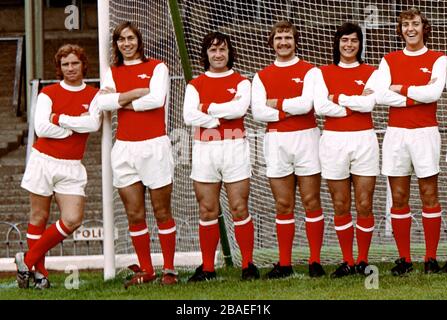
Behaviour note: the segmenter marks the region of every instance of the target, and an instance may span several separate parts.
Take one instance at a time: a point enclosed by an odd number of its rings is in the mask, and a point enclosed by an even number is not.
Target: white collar
[[[60,82],[61,87],[65,89],[66,90],[70,91],[75,92],[81,91],[85,89],[86,85],[83,80],[82,83],[82,84],[78,86],[73,86],[69,85],[62,80]]]
[[[339,67],[344,68],[354,68],[360,66],[360,63],[357,61],[356,61],[352,63],[346,64],[348,63],[344,63],[340,61],[338,65]]]
[[[136,59],[134,60],[123,60],[123,64],[128,66],[132,65],[136,65],[137,64],[142,63],[142,59]]]
[[[212,78],[220,78],[228,76],[234,73],[235,72],[231,69],[228,70],[223,72],[217,72],[219,73],[208,71],[205,72],[205,75]]]
[[[282,62],[281,62],[277,60],[274,61],[274,64],[279,67],[286,67],[291,66],[299,62],[300,59],[296,56],[294,58],[288,61]]]
[[[419,56],[425,54],[428,50],[428,49],[425,45],[424,47],[416,51],[410,51],[406,48],[403,49],[404,54],[408,56]]]

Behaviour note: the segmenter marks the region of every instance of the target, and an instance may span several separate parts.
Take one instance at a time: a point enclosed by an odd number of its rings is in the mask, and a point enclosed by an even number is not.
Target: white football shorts
[[[321,168],[319,158],[319,148],[320,132],[319,128],[313,128],[309,129],[290,132],[267,132],[264,138],[264,153],[267,169],[266,175],[270,178],[278,178],[287,176],[293,173],[299,176],[310,176],[321,172]]]
[[[383,144],[382,174],[388,176],[408,176],[412,174],[413,170],[418,178],[424,178],[432,176],[440,172],[440,164],[441,139],[438,127],[430,127],[411,129],[392,127],[388,127],[385,134]]]
[[[245,139],[226,139],[218,141],[200,141],[196,140],[193,142],[192,161],[192,167],[191,178],[197,182],[210,183],[216,183],[222,181],[226,183],[230,183],[240,181],[251,177],[250,149],[249,142]]]
[[[371,130],[353,131],[347,131],[345,132],[324,130],[321,138],[319,151],[322,170],[322,177],[326,179],[335,180],[340,180],[349,178],[351,174],[362,176],[377,176],[380,174],[379,161],[379,143],[375,132],[372,128]]]
[[[163,187],[173,182],[174,166],[171,143],[168,135],[142,141],[126,141],[116,140],[111,152],[111,160],[113,175],[113,185],[118,188],[123,188],[140,181],[146,186],[151,189],[155,189]]]
[[[85,196],[85,189],[87,182],[87,172],[80,160],[68,160],[55,158],[40,152],[33,148],[30,155],[21,183],[21,187],[33,193],[44,196],[50,196],[54,193]]]

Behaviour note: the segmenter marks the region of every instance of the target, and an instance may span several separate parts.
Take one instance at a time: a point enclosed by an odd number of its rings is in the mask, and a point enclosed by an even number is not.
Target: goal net
[[[324,1],[322,5],[315,1],[197,0],[183,0],[179,3],[185,34],[186,44],[195,77],[203,71],[199,63],[201,41],[206,32],[218,30],[230,35],[238,54],[234,69],[251,79],[257,71],[272,63],[275,52],[266,44],[271,25],[285,17],[294,23],[299,31],[298,56],[318,66],[331,63],[333,35],[337,26],[346,21],[356,22],[362,26],[365,38],[364,57],[367,63],[377,66],[384,54],[394,50],[402,49],[404,44],[396,34],[395,27],[399,12],[416,5],[426,15],[434,28],[428,44],[428,48],[447,52],[447,1]],[[183,125],[182,110],[185,83],[167,0],[110,1],[110,32],[119,23],[127,20],[135,22],[142,31],[147,55],[164,60],[170,69],[171,79],[170,100],[168,110],[168,131],[174,147],[175,175],[172,203],[173,213],[177,223],[177,252],[199,252],[198,229],[198,207],[189,176],[191,169],[191,129]],[[249,109],[245,122],[250,143],[253,173],[249,203],[249,209],[255,224],[255,263],[262,267],[278,260],[275,224],[275,211],[273,198],[265,174],[265,165],[262,149],[265,125],[253,120]],[[376,223],[370,254],[371,261],[391,261],[398,257],[387,212],[387,184],[384,176],[378,176],[374,199],[374,211]],[[325,230],[322,257],[323,263],[337,263],[342,258],[334,228],[332,205],[325,181],[322,182],[321,195],[325,217]],[[423,260],[425,249],[417,180],[413,177],[411,187],[411,207],[413,216],[412,235],[412,252],[414,260]],[[293,263],[307,263],[308,247],[305,232],[304,212],[297,191],[297,198],[295,214],[296,226],[293,254]],[[442,147],[441,173],[439,179],[441,206],[447,209],[446,153],[447,137],[443,124],[446,120],[446,94],[442,95],[438,109],[438,119],[441,125]],[[116,244],[116,253],[132,253],[133,249],[127,230],[127,220],[119,196],[115,191],[115,220],[120,236]],[[234,237],[232,218],[229,213],[225,192],[222,192],[221,202],[229,239],[233,260],[237,266],[240,262],[239,250]],[[373,112],[374,122],[381,145],[387,121],[387,108],[378,105]],[[148,222],[151,229],[151,244],[153,252],[160,252],[156,226],[148,200]],[[444,213],[439,251],[440,260],[447,256],[447,227]],[[351,206],[354,223],[356,218],[355,206]],[[220,254],[219,261],[223,261]]]

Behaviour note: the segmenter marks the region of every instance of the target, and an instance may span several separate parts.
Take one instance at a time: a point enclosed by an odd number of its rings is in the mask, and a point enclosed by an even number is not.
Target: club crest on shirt
[[[82,107],[87,110],[89,109],[89,104],[82,104]]]
[[[235,94],[237,92],[236,89],[232,88],[226,90],[228,91],[228,92],[232,94]]]
[[[143,79],[149,79],[150,77],[150,76],[144,73],[142,74],[137,75],[138,78]]]
[[[361,85],[365,86],[365,82],[364,84],[363,80],[354,80],[357,85],[361,86]]]
[[[300,83],[304,83],[304,80],[300,80],[302,79],[298,77],[299,78],[292,78],[291,80],[297,83],[297,84]]]
[[[431,71],[427,68],[423,67],[419,69],[424,73],[431,73]]]

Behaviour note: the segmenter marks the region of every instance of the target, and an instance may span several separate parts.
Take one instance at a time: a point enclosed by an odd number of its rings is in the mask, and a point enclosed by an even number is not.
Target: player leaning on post
[[[164,261],[161,283],[167,285],[178,283],[177,274],[174,270],[174,260],[176,236],[176,227],[171,211],[171,197],[174,167],[170,140],[166,133],[165,114],[166,97],[169,89],[169,76],[167,66],[161,61],[144,56],[144,51],[142,35],[138,28],[130,22],[124,22],[116,27],[113,33],[113,65],[106,74],[98,100],[101,110],[117,110],[118,124],[115,143],[112,150],[111,158],[113,174],[113,185],[117,188],[124,205],[128,219],[130,236],[138,258],[139,266],[133,265],[129,267],[136,273],[130,280],[125,283],[125,289],[129,286],[154,281],[157,277],[153,267],[150,252],[150,237],[146,220],[145,193],[147,187],[158,228],[158,233]]]
[[[357,273],[365,275],[365,270],[368,265],[368,253],[374,228],[374,216],[372,210],[374,189],[377,175],[379,175],[379,144],[373,128],[373,123],[371,112],[375,104],[374,86],[377,75],[374,67],[362,62],[363,36],[361,28],[355,24],[347,22],[338,27],[334,37],[333,54],[333,64],[320,67],[315,83],[315,96],[314,104],[316,113],[325,117],[324,129],[320,142],[319,156],[322,168],[322,175],[327,181],[334,208],[334,225],[343,255],[343,262],[330,276],[337,278]],[[351,213],[351,184],[354,188],[355,207],[357,212],[356,231],[356,237],[358,249],[358,259],[354,262],[353,251],[354,230]]]
[[[296,187],[298,183],[302,203],[305,210],[306,231],[310,249],[309,266],[309,275],[314,278],[325,274],[320,262],[320,253],[323,239],[324,221],[320,198],[320,191],[321,181],[318,151],[320,132],[317,126],[313,108],[313,86],[315,73],[317,69],[310,64],[298,58],[295,53],[298,45],[298,33],[294,25],[288,21],[280,21],[273,26],[270,34],[268,43],[274,49],[276,56],[274,63],[255,74],[252,85],[252,112],[255,120],[267,123],[267,130],[264,141],[264,154],[267,166],[267,175],[275,201],[276,211],[276,228],[279,251],[279,261],[267,275],[270,279],[287,277],[293,274],[292,263],[292,251],[295,228],[294,214]]]
[[[97,89],[87,85],[83,81],[88,68],[87,58],[83,49],[76,45],[68,44],[59,48],[55,56],[56,71],[60,82],[43,88],[38,97],[35,112],[35,131],[38,138],[33,146],[20,187],[30,191],[31,210],[27,233],[28,253],[20,252],[16,254],[15,261],[17,268],[17,280],[19,288],[28,288],[30,278],[34,278],[35,288],[42,289],[49,288],[48,272],[45,267],[45,254],[72,233],[81,225],[84,213],[85,195],[85,189],[87,182],[87,172],[81,161],[84,155],[89,132],[97,131],[101,124],[102,114],[95,102]],[[60,211],[60,219],[46,229],[53,195]]]
[[[412,215],[409,204],[411,175],[414,171],[418,179],[420,197],[422,202],[422,219],[426,244],[425,265],[425,273],[435,273],[440,271],[436,256],[440,236],[441,218],[441,209],[438,197],[438,181],[441,141],[436,117],[437,105],[445,84],[447,61],[443,53],[430,50],[425,46],[431,32],[431,27],[426,17],[415,7],[401,13],[398,20],[397,32],[405,42],[405,49],[386,54],[379,66],[379,76],[380,92],[376,95],[377,103],[389,106],[389,121],[383,143],[382,173],[388,177],[392,195],[391,219],[394,236],[400,256],[392,270],[392,275],[403,275],[413,270],[411,259],[410,240]],[[447,271],[445,265],[442,270]]]
[[[201,62],[206,72],[188,83],[185,94],[183,112],[185,124],[196,127],[194,137],[191,175],[197,200],[199,204],[199,238],[203,264],[199,266],[188,281],[195,282],[213,279],[216,275],[214,267],[215,254],[220,235],[218,222],[220,194],[223,182],[228,196],[229,206],[233,218],[235,236],[241,252],[242,260],[242,280],[259,279],[259,271],[253,263],[254,233],[253,219],[248,211],[248,201],[251,175],[250,152],[244,125],[244,118],[250,103],[250,81],[232,69],[235,59],[235,52],[229,36],[219,32],[211,32],[203,38],[201,53]]]

